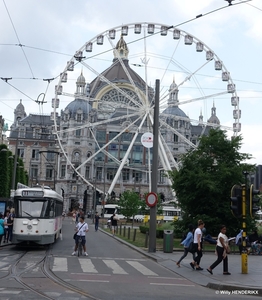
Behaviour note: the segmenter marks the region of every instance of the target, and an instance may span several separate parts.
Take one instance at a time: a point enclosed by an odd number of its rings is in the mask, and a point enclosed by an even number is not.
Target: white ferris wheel
[[[141,22],[114,27],[99,34],[85,43],[67,63],[61,74],[55,90],[55,96],[52,102],[54,122],[54,130],[59,144],[70,170],[78,175],[87,185],[94,186],[94,182],[84,174],[84,168],[88,163],[91,167],[96,162],[109,169],[111,164],[116,166],[112,177],[106,178],[111,182],[105,193],[110,194],[121,180],[120,188],[133,174],[142,174],[137,181],[140,185],[144,173],[146,183],[151,190],[151,175],[152,149],[141,146],[141,135],[153,131],[154,99],[155,80],[160,79],[159,157],[159,173],[179,167],[179,155],[191,148],[197,147],[197,140],[211,128],[221,127],[236,136],[241,131],[239,101],[233,81],[222,61],[207,45],[196,37],[178,28],[162,24]],[[74,116],[70,110],[74,106]],[[166,185],[171,184],[166,177]],[[78,87],[75,93],[75,83]],[[73,137],[78,137],[78,141]]]

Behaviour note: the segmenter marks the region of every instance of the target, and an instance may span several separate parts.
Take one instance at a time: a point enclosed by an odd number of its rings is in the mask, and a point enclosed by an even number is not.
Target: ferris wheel
[[[152,133],[153,125],[155,80],[160,79],[159,155],[159,170],[167,171],[179,167],[179,156],[191,148],[197,147],[198,140],[210,128],[220,127],[235,136],[241,131],[239,99],[229,71],[225,67],[222,60],[203,42],[193,35],[178,28],[162,24],[141,22],[141,23],[127,24],[112,28],[101,33],[86,42],[67,63],[61,74],[55,89],[55,96],[52,101],[54,125],[54,131],[61,149],[72,172],[76,172],[88,185],[95,186],[84,174],[83,167],[98,158],[105,165],[116,164],[117,168],[107,193],[111,193],[125,170],[138,168],[147,174],[147,182],[150,190],[151,155],[152,149],[141,146],[141,135]],[[82,149],[81,156],[85,151],[84,160],[79,159],[80,154],[74,149]],[[74,141],[77,135],[80,142]],[[59,109],[63,110],[60,116]]]

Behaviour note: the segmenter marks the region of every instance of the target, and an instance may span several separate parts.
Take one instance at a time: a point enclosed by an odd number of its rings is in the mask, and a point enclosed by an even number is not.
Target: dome
[[[171,106],[167,108],[162,112],[164,114],[168,114],[176,116],[184,117],[188,118],[186,114],[177,106]]]
[[[24,105],[22,104],[22,100],[19,101],[21,102],[17,105],[16,109],[19,110],[23,110],[24,112]]]
[[[71,116],[74,116],[80,109],[83,113],[83,114],[87,116],[91,110],[92,108],[90,104],[85,100],[81,99],[75,99],[75,100],[68,104],[65,109],[64,111],[70,110],[69,111]]]
[[[172,91],[176,89],[177,88],[177,84],[173,81],[171,85],[170,86],[169,92],[170,91]]]
[[[85,78],[82,73],[82,71],[80,75],[77,79],[76,84],[81,84],[85,85]]]

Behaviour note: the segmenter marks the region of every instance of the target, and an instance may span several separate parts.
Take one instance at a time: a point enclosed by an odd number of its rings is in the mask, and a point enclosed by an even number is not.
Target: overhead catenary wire
[[[3,0],[5,6],[9,17],[13,27],[15,33],[19,43],[15,45],[23,49],[25,47],[48,52],[55,53],[60,54],[58,55],[71,56],[72,58],[72,55],[56,51],[44,49],[37,47],[23,45],[20,40],[13,22],[10,14],[6,5],[5,0]],[[212,14],[223,9],[228,8],[228,5],[225,5],[225,6],[218,8],[206,13],[200,14],[184,22],[182,22],[176,25],[172,25],[167,28],[169,29],[183,25],[205,16]],[[161,31],[158,31],[153,34],[148,35],[138,39],[136,39],[127,43],[127,45],[130,44],[134,43],[142,39],[148,38],[152,36],[153,35],[161,33]],[[96,58],[104,53],[111,51],[113,49],[109,49],[107,50],[99,53],[93,56],[89,56],[89,57],[82,59],[85,60],[93,58]],[[39,78],[35,78],[34,74],[33,73],[28,59],[24,51],[23,51],[28,63],[28,65],[31,71],[33,80],[38,79],[39,81]],[[234,6],[250,2],[252,0],[248,0],[244,1],[240,1],[239,3],[235,3],[231,6]],[[27,97],[32,100],[33,97],[28,96],[19,89],[17,88],[13,85],[10,85],[14,88],[19,91]],[[57,78],[61,75],[59,74],[52,79],[55,79]],[[75,64],[75,65],[79,63],[79,61],[78,60]],[[9,44],[4,44],[7,45],[11,45]],[[256,83],[259,84],[261,83]]]

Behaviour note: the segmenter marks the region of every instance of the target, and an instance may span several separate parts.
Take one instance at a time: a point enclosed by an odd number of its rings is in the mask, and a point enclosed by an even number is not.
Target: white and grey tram
[[[63,197],[54,191],[47,187],[36,186],[38,187],[16,189],[14,196],[14,200],[15,216],[13,228],[13,236],[12,241],[15,245],[23,242],[44,245],[54,243],[61,233],[62,225]]]

